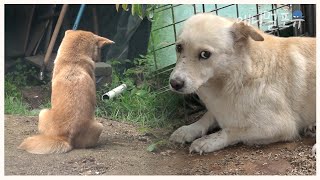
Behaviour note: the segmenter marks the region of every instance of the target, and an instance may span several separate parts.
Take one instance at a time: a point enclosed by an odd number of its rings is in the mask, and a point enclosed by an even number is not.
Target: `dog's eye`
[[[208,51],[203,51],[200,53],[200,57],[198,58],[204,59],[208,59],[211,55],[212,54]]]
[[[181,53],[182,49],[182,45],[181,44],[177,44],[176,47],[176,52]]]

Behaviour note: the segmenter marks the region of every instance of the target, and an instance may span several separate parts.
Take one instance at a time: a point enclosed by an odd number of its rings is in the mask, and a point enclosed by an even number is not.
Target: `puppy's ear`
[[[65,33],[65,35],[69,34],[71,32],[75,30],[66,30]]]
[[[232,25],[231,30],[232,33],[236,42],[247,40],[250,36],[253,40],[258,41],[264,41],[264,40],[263,36],[256,31],[253,27],[243,22],[237,22]]]
[[[114,42],[113,41],[106,38],[100,36],[94,35],[96,39],[99,49],[100,48],[108,44],[113,44]]]

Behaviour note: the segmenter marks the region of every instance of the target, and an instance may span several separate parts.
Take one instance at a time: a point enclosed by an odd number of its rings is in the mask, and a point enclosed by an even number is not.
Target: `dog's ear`
[[[96,35],[94,35],[96,39],[99,49],[100,48],[108,44],[113,44],[114,42],[113,41],[103,37]]]
[[[65,33],[65,35],[69,34],[71,32],[75,30],[66,30]]]
[[[264,40],[263,36],[256,31],[253,27],[243,22],[236,22],[232,25],[231,30],[231,31],[233,35],[236,42],[247,40],[250,36],[253,40],[258,41],[264,41]]]

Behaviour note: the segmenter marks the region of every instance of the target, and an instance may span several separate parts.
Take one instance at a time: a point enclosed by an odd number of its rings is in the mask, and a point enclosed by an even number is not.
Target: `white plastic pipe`
[[[106,100],[107,98],[107,100],[111,99],[116,96],[123,92],[127,87],[126,84],[123,84],[119,86],[106,93],[102,95],[102,100]]]

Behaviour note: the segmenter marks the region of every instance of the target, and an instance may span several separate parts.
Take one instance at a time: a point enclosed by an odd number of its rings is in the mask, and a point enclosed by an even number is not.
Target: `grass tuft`
[[[135,60],[133,67],[126,70],[122,73],[119,73],[116,68],[118,66],[114,64],[113,60],[113,67],[114,67],[112,84],[99,90],[97,94],[98,100],[98,105],[96,109],[96,115],[100,117],[106,117],[122,121],[126,121],[138,124],[147,127],[163,127],[170,126],[175,123],[179,119],[178,115],[179,107],[181,107],[182,101],[182,97],[169,91],[162,93],[157,92],[157,79],[152,74],[152,72],[149,67],[151,61],[150,57],[146,56]],[[123,93],[111,100],[101,100],[101,95],[106,92],[122,84],[123,82],[129,87]]]
[[[36,72],[34,68],[34,67],[27,65],[24,60],[23,62],[21,59],[17,59],[15,63],[15,69],[12,71],[6,74],[5,75],[5,114],[12,114],[19,115],[34,116],[38,114],[40,110],[31,110],[28,104],[23,101],[23,98],[21,93],[21,89],[24,87],[31,86],[37,83],[34,79],[33,79],[29,77],[33,77]]]

